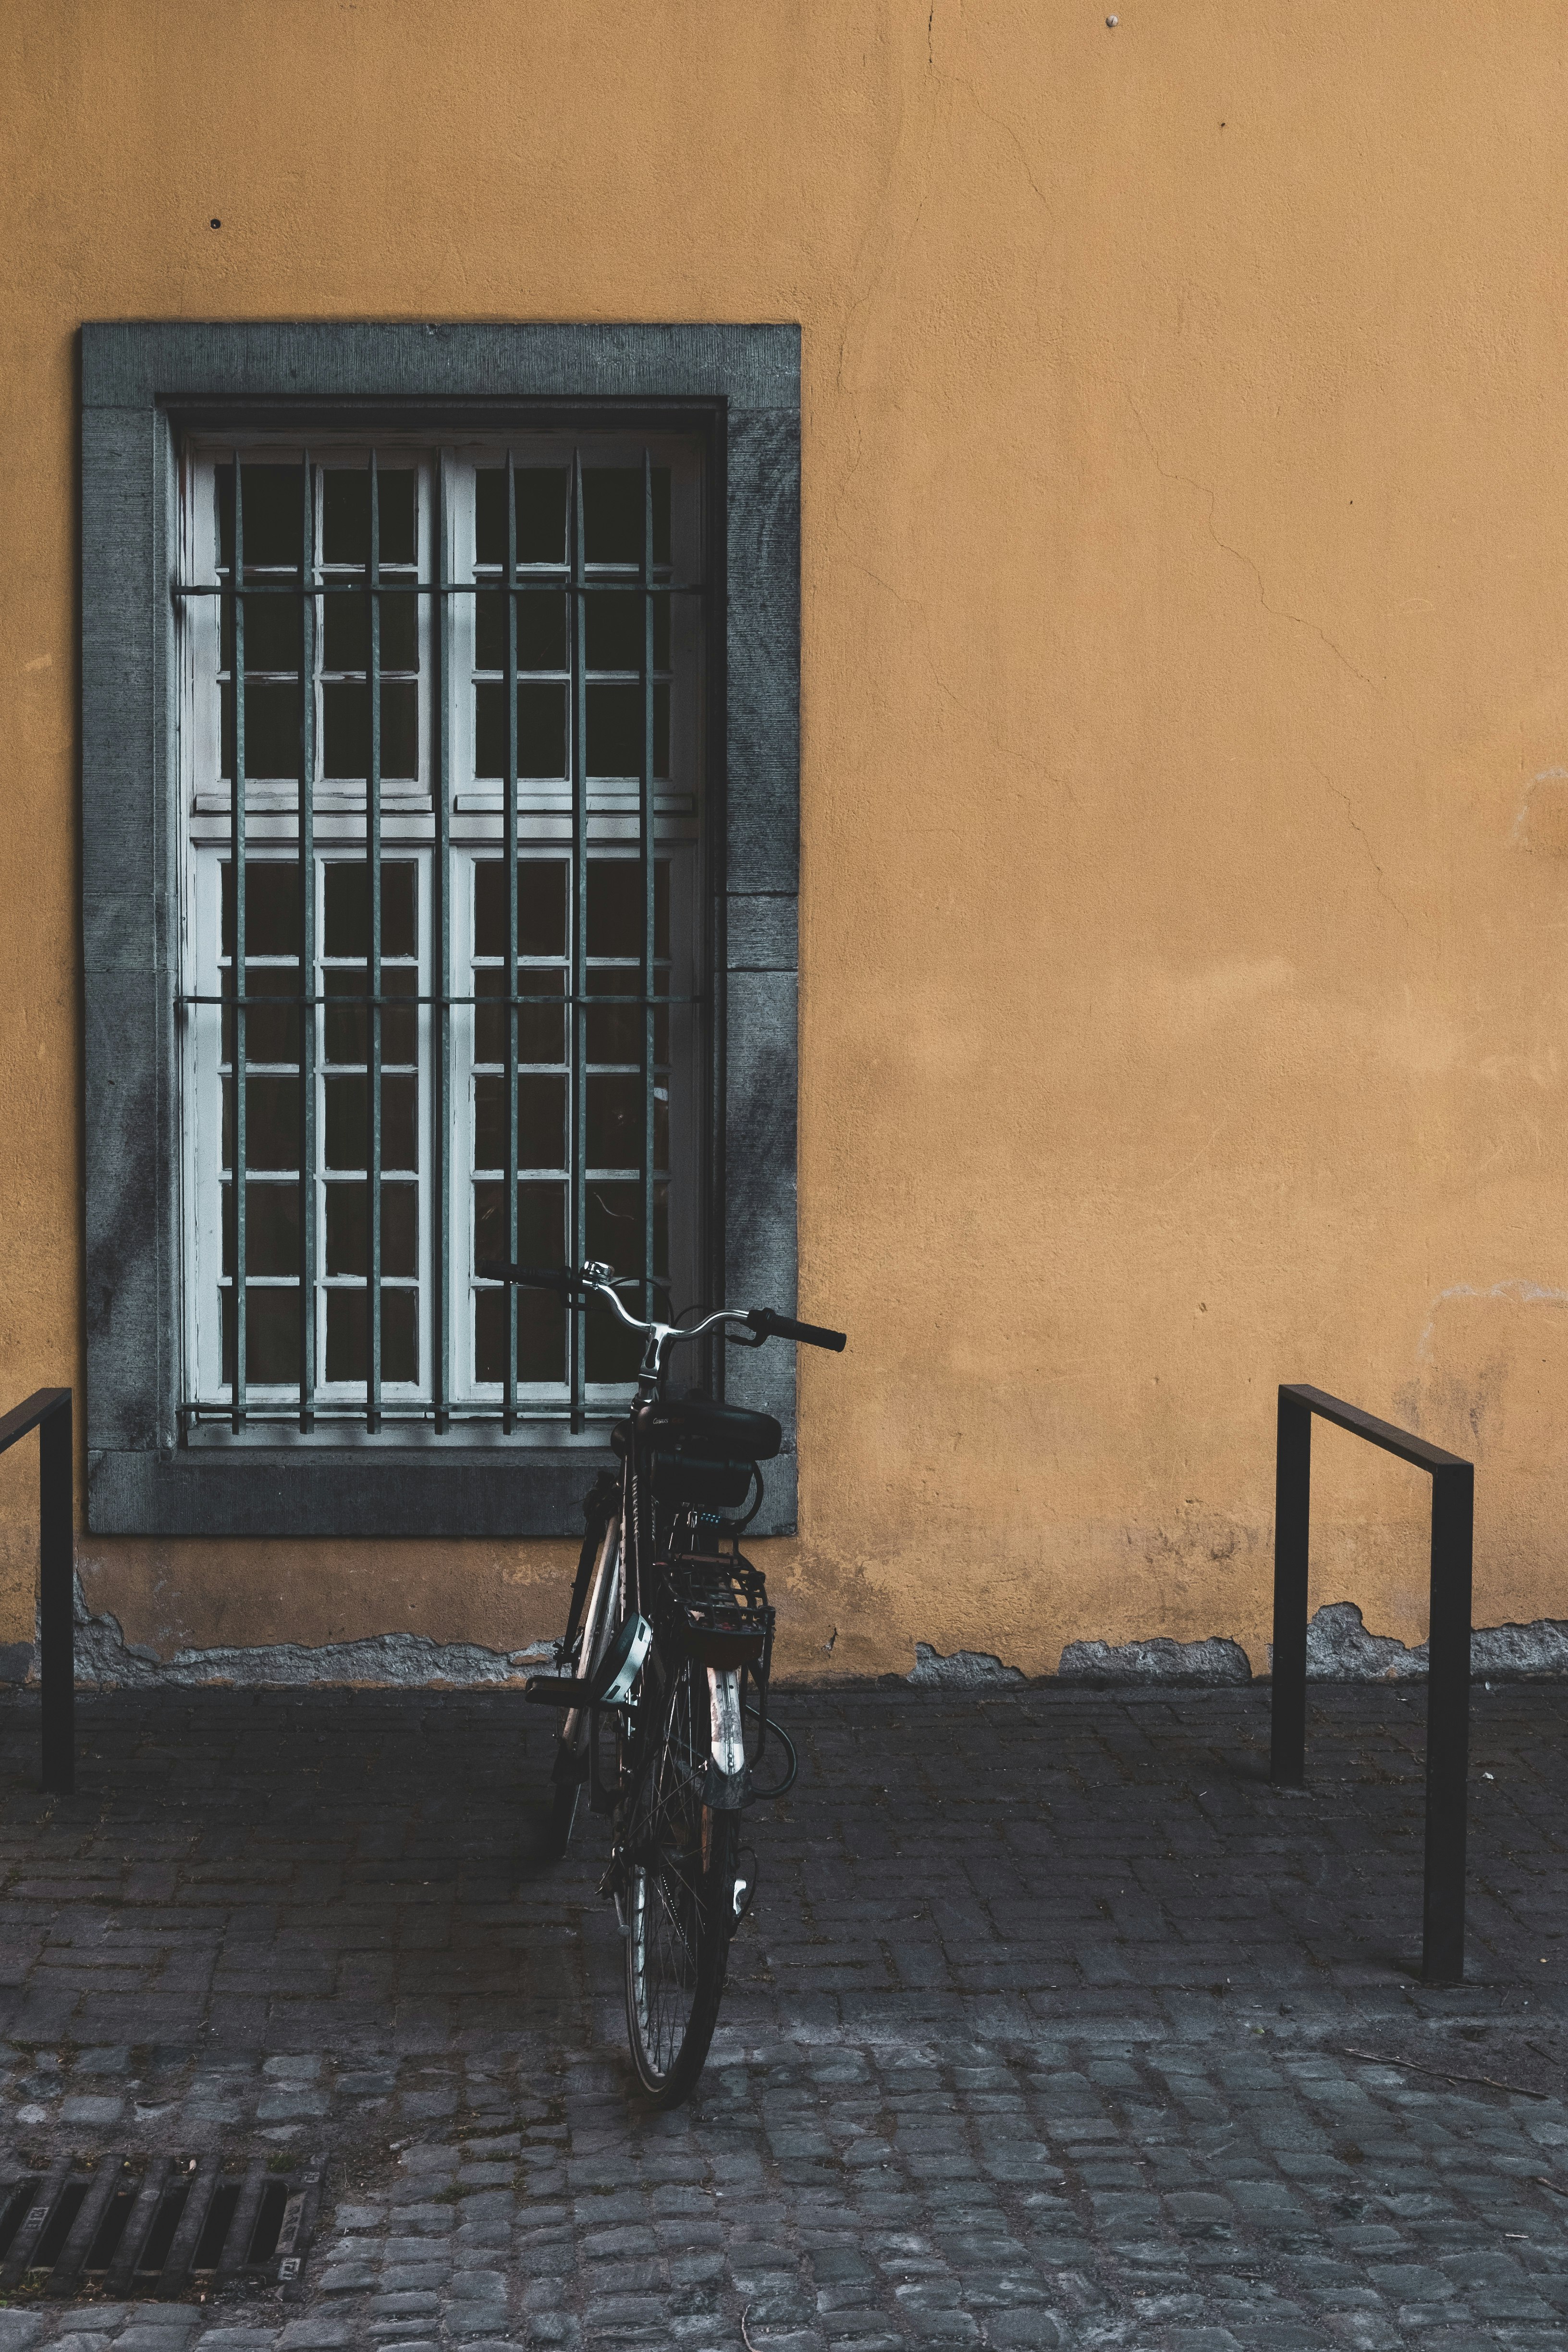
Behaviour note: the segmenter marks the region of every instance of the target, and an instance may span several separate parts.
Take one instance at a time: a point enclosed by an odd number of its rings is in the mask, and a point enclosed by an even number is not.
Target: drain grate
[[[319,2158],[299,2159],[281,2174],[269,2165],[186,2155],[159,2158],[118,2155],[62,2160],[46,2171],[0,2173],[0,2296],[10,2291],[64,2297],[100,2291],[114,2297],[146,2295],[164,2300],[235,2281],[279,2287],[286,2300],[293,2299],[316,2215],[321,2177]]]

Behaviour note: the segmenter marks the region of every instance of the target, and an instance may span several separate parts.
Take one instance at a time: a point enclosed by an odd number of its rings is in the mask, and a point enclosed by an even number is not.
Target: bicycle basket
[[[672,1559],[664,1572],[664,1611],[668,1632],[686,1652],[704,1664],[724,1670],[746,1665],[765,1679],[771,1656],[774,1613],[767,1602],[763,1575],[738,1555],[709,1556],[692,1554]]]

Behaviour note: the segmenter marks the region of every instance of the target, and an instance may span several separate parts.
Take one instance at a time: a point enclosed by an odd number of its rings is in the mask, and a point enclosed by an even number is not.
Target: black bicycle
[[[670,1400],[663,1389],[672,1350],[720,1329],[731,1343],[757,1347],[776,1337],[841,1351],[846,1335],[763,1310],[721,1310],[689,1327],[635,1319],[617,1293],[641,1285],[592,1261],[576,1272],[484,1263],[480,1276],[551,1291],[576,1312],[599,1300],[645,1339],[635,1403],[609,1434],[620,1468],[601,1477],[584,1502],[586,1530],[555,1674],[531,1678],[524,1696],[563,1710],[553,1769],[551,1851],[564,1853],[585,1785],[591,1809],[611,1819],[613,1857],[601,1890],[613,1895],[626,1943],[626,2007],[632,2055],[641,2084],[659,2106],[678,2105],[695,2084],[707,2055],[725,1981],[731,1937],[755,1894],[756,1857],[740,1840],[741,1815],[755,1800],[783,1796],[796,1778],[795,1750],[768,1711],[773,1622],[763,1575],[740,1554],[740,1537],[762,1504],[761,1463],[779,1454],[783,1432],[773,1416],[695,1395]],[[770,1738],[782,1762],[775,1780],[759,1778]]]

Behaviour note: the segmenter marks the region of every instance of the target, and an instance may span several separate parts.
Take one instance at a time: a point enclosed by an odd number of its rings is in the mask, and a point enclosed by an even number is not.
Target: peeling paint
[[[1428,1672],[1427,1644],[1406,1645],[1394,1637],[1371,1634],[1364,1627],[1361,1610],[1354,1603],[1343,1602],[1323,1605],[1308,1625],[1308,1678],[1352,1680],[1421,1678]],[[1504,1680],[1527,1676],[1568,1676],[1568,1622],[1540,1619],[1527,1624],[1509,1623],[1472,1631],[1471,1676]]]
[[[962,1650],[944,1656],[927,1643],[916,1642],[916,1664],[905,1678],[910,1684],[952,1687],[975,1687],[1022,1684],[1026,1679],[1021,1668],[1004,1664],[994,1654]]]
[[[1186,1643],[1162,1636],[1113,1646],[1100,1641],[1079,1641],[1066,1645],[1059,1663],[1058,1676],[1063,1679],[1125,1683],[1195,1682],[1218,1685],[1250,1682],[1251,1667],[1246,1650],[1228,1637],[1214,1636]]]
[[[78,1684],[110,1687],[218,1684],[260,1687],[351,1685],[474,1686],[520,1682],[553,1651],[546,1641],[510,1654],[470,1643],[437,1643],[425,1636],[400,1632],[317,1647],[288,1643],[250,1647],[184,1648],[166,1661],[141,1643],[126,1643],[119,1620],[88,1612],[79,1576],[75,1579],[75,1661]],[[0,1654],[0,1679],[23,1679],[23,1674],[6,1672],[10,1661],[31,1668],[36,1651],[18,1643]]]

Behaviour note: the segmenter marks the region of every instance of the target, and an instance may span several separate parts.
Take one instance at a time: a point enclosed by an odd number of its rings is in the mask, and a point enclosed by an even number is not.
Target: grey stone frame
[[[89,1526],[95,1532],[176,1535],[562,1535],[581,1530],[580,1497],[607,1453],[598,1436],[546,1444],[383,1435],[182,1444],[178,1426],[180,1236],[175,1035],[179,853],[173,581],[179,438],[184,429],[425,423],[445,432],[563,421],[706,431],[716,520],[709,557],[723,624],[712,632],[709,792],[715,1051],[712,1081],[712,1286],[729,1301],[793,1309],[795,1301],[796,899],[798,882],[799,329],[795,326],[89,323],[81,330],[82,866],[85,1004],[87,1430]],[[771,1465],[759,1534],[795,1530],[795,1349],[778,1344],[726,1353],[725,1393],[774,1412],[786,1428],[785,1455]]]

